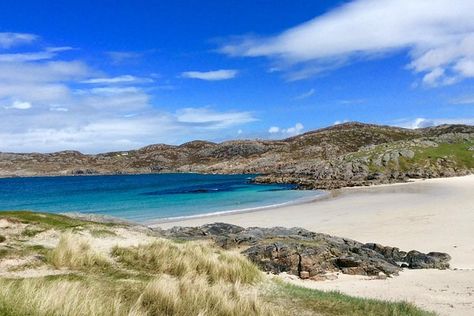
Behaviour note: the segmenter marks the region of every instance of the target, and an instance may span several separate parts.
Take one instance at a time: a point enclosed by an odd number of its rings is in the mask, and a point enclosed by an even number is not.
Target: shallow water
[[[317,197],[322,192],[293,190],[293,185],[259,185],[249,183],[250,175],[213,175],[191,174],[151,174],[145,175],[86,176],[16,178],[0,179],[0,210],[27,210],[57,213],[66,212],[79,212],[113,216],[140,222],[168,218],[194,216],[210,213],[257,208],[286,203]]]

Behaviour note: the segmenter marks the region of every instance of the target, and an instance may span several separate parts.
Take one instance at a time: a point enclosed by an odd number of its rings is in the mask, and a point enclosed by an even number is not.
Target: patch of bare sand
[[[302,285],[325,290],[337,290],[350,295],[397,300],[403,299],[444,315],[474,315],[474,175],[462,177],[433,179],[400,184],[347,189],[339,190],[335,197],[304,204],[277,208],[248,213],[239,213],[156,224],[164,229],[174,226],[195,226],[218,221],[230,223],[246,227],[253,226],[272,227],[270,226],[302,227],[312,231],[350,238],[363,242],[375,242],[400,248],[404,250],[416,249],[424,252],[435,251],[448,252],[452,257],[452,270],[413,270],[401,272],[400,276],[385,280],[370,280],[357,277],[343,275],[337,280],[319,282],[313,281],[299,281]]]
[[[141,231],[132,230],[128,228],[119,228],[112,229],[116,236],[94,237],[88,233],[88,238],[93,248],[103,253],[110,253],[113,247],[117,246],[122,247],[129,247],[136,246],[153,242],[156,238],[145,233]]]
[[[0,260],[0,277],[13,278],[19,278],[40,277],[70,273],[69,271],[65,270],[54,269],[50,267],[45,266],[39,259],[34,256],[26,256],[28,257],[16,258],[8,258]]]

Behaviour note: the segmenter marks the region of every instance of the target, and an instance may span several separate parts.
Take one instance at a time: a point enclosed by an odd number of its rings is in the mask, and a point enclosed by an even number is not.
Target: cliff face
[[[20,176],[141,173],[176,172],[229,173],[259,173],[264,175],[256,179],[261,182],[289,182],[312,188],[328,188],[355,185],[401,181],[408,177],[423,178],[466,174],[474,171],[474,126],[448,125],[415,130],[357,123],[347,123],[310,132],[294,137],[277,141],[230,141],[217,144],[211,142],[195,141],[176,146],[165,145],[161,144],[148,146],[137,150],[90,155],[86,155],[73,151],[66,151],[48,154],[31,153],[27,154],[0,153],[0,176]]]

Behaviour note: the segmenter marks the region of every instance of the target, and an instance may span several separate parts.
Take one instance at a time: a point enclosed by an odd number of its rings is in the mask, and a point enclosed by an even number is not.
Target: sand
[[[333,192],[331,197],[300,205],[294,205],[252,212],[231,214],[191,219],[155,224],[164,228],[175,226],[192,226],[219,221],[244,226],[283,226],[290,227],[299,226],[310,230],[354,239],[363,242],[374,242],[398,247],[404,250],[436,251],[447,252],[452,256],[451,269],[443,271],[433,270],[406,270],[396,277],[385,280],[373,280],[362,277],[340,275],[337,280],[318,282],[287,279],[295,283],[314,288],[326,290],[337,290],[351,295],[392,300],[406,300],[426,309],[433,310],[443,315],[474,315],[474,175],[462,177],[422,180],[408,183],[360,188],[343,189]]]

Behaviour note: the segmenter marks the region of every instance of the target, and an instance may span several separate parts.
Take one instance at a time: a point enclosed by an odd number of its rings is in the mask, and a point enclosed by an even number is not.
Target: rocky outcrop
[[[462,125],[449,125],[415,130],[358,123],[347,123],[310,132],[283,140],[242,140],[217,143],[202,141],[193,141],[177,146],[160,144],[152,145],[136,150],[89,155],[74,151],[66,151],[48,154],[33,153],[29,154],[0,153],[0,176],[76,175],[160,173],[168,172],[231,173],[262,174],[255,181],[261,183],[292,183],[304,188],[317,188],[330,189],[344,187],[404,181],[409,178],[426,178],[446,176],[464,175],[474,171],[474,155],[471,150],[474,146],[474,127]]]
[[[425,254],[414,250],[407,252],[394,247],[384,246],[373,243],[364,244],[350,239],[337,237],[313,232],[300,228],[285,228],[281,227],[267,228],[254,227],[245,229],[235,225],[220,223],[215,223],[197,227],[177,227],[159,232],[166,237],[189,240],[194,239],[209,239],[225,249],[238,248],[253,262],[266,272],[277,273],[285,272],[305,278],[321,279],[329,272],[340,272],[346,274],[351,274],[375,276],[386,276],[397,275],[402,268],[419,269],[445,269],[449,268],[450,257],[447,253],[432,252]]]

